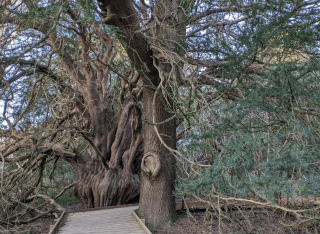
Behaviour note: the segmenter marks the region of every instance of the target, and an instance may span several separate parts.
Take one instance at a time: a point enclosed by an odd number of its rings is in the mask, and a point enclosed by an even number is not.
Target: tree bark
[[[137,165],[139,162],[139,147],[142,143],[141,126],[141,114],[138,108],[135,108],[134,103],[125,99],[121,95],[119,102],[118,121],[115,136],[106,133],[107,123],[105,119],[106,113],[100,112],[98,120],[90,122],[95,123],[94,129],[96,129],[93,135],[93,142],[97,149],[90,147],[90,159],[84,163],[75,162],[74,166],[78,173],[78,179],[74,186],[74,195],[78,197],[84,208],[102,207],[107,206],[124,204],[138,197],[140,192],[140,179],[138,175]],[[107,142],[112,141],[106,137],[114,138],[110,151],[111,151],[110,159],[106,153],[109,151]],[[92,106],[91,109],[99,109],[99,106]],[[136,125],[132,126],[133,120],[136,120]],[[97,110],[90,112],[97,114]],[[106,159],[106,164],[102,162]],[[102,131],[105,134],[101,135]]]
[[[123,40],[126,44],[125,48],[132,64],[140,74],[144,84],[143,95],[143,110],[147,121],[158,123],[166,120],[172,116],[166,108],[173,108],[173,104],[170,100],[162,100],[158,93],[154,104],[153,101],[156,90],[162,78],[163,86],[170,92],[167,82],[169,77],[160,77],[159,71],[154,65],[155,53],[150,49],[154,43],[164,43],[160,44],[169,51],[176,52],[176,42],[179,42],[185,30],[181,30],[177,33],[176,29],[161,25],[157,22],[156,27],[156,35],[152,35],[157,39],[153,42],[147,40],[143,33],[139,32],[141,23],[139,15],[133,5],[131,0],[122,0],[116,1],[100,0],[102,9],[108,12],[104,19],[107,24],[117,27],[124,32],[124,36]],[[156,126],[159,134],[157,134],[154,125],[145,122],[144,129],[144,155],[141,166],[141,187],[139,207],[139,215],[144,218],[148,227],[153,228],[164,228],[172,225],[176,219],[174,190],[175,172],[175,157],[168,148],[176,150],[176,130],[175,119]],[[153,13],[153,17],[167,25],[171,24],[176,20],[174,16],[178,10],[183,15],[183,11],[178,9],[180,1],[163,0],[155,5],[152,9]],[[172,73],[174,69],[168,61],[156,61],[157,65],[168,74]]]
[[[161,142],[155,131],[154,125],[145,123],[144,128],[144,156],[142,161],[141,180],[141,186],[139,208],[139,215],[146,220],[146,225],[151,228],[160,228],[172,226],[176,218],[174,188],[174,182],[176,177],[175,166],[175,157]],[[172,117],[170,113],[168,113],[159,97],[155,100],[155,106],[153,106],[153,99],[155,94],[154,90],[144,88],[144,110],[146,118],[149,122],[153,122],[153,117],[157,123]],[[157,129],[164,143],[169,147],[176,150],[176,134],[175,119],[165,123],[157,126]],[[154,111],[155,116],[153,116],[153,107]]]
[[[92,172],[93,164],[92,162],[87,165],[83,165],[78,172],[78,179],[74,186],[73,192],[75,196],[79,198],[84,208],[92,208],[109,206],[116,205],[125,204],[139,196],[140,180],[138,175],[132,173],[128,174],[125,170],[121,168],[115,169],[105,169],[101,162],[100,167],[100,171],[97,173]],[[97,164],[93,166],[97,169]]]

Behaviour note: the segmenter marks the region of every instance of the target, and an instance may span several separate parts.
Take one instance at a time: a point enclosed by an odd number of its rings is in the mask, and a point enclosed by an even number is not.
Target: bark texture
[[[142,125],[142,119],[141,111],[135,104],[133,100],[138,101],[142,98],[141,81],[140,76],[131,69],[126,72],[126,81],[122,79],[115,117],[111,115],[112,110],[109,104],[108,81],[108,77],[110,70],[110,64],[117,54],[115,42],[101,29],[97,28],[97,36],[100,40],[99,55],[97,61],[93,61],[89,56],[90,42],[85,38],[86,28],[79,22],[79,41],[82,49],[80,56],[82,64],[80,71],[73,69],[75,65],[73,59],[67,55],[60,56],[61,63],[74,81],[79,84],[79,93],[76,94],[76,100],[74,104],[78,113],[82,119],[81,134],[86,139],[89,144],[89,158],[85,158],[78,152],[76,152],[76,157],[66,159],[76,170],[78,174],[78,179],[74,185],[74,195],[77,196],[85,208],[99,207],[123,204],[137,197],[140,192],[139,166],[141,158],[140,147],[143,141],[143,137],[141,133]],[[49,42],[56,52],[60,52],[59,41],[56,35],[51,34]],[[69,8],[68,12],[71,18],[76,21],[77,17],[73,10]],[[115,123],[111,124],[111,117],[118,119]],[[62,90],[65,92],[73,92],[69,90]]]
[[[141,171],[141,191],[139,207],[139,214],[141,217],[146,219],[146,225],[153,228],[167,227],[172,225],[176,219],[174,189],[174,182],[176,177],[175,166],[175,160],[174,156],[161,142],[155,131],[154,125],[145,124],[144,140],[144,155],[146,156],[151,155],[142,160],[142,167],[150,168],[151,173],[147,173],[146,169]],[[153,104],[153,98],[155,93],[152,89],[151,91],[144,89],[144,103],[146,119],[153,123],[153,116],[156,123],[161,122],[171,117],[171,115],[165,109],[163,104],[159,98],[156,99],[154,107]],[[175,149],[176,147],[176,134],[175,119],[167,123],[157,126],[157,129],[162,139],[170,148]],[[147,161],[153,161],[153,164]]]
[[[170,93],[169,78],[176,68],[164,55],[162,60],[156,59],[158,52],[151,48],[163,48],[159,51],[167,50],[173,53],[183,54],[178,47],[176,42],[180,42],[184,40],[185,25],[180,23],[178,28],[170,27],[166,26],[184,20],[184,15],[183,3],[179,1],[163,0],[149,6],[152,11],[153,17],[156,23],[149,36],[155,40],[149,39],[141,31],[141,18],[131,0],[121,0],[117,1],[99,0],[102,3],[101,8],[107,12],[106,16],[104,19],[107,24],[115,26],[124,32],[124,36],[123,40],[126,44],[126,50],[132,64],[140,73],[143,84],[143,107],[145,118],[148,122],[145,122],[143,136],[144,134],[144,157],[142,162],[140,202],[139,203],[139,215],[146,220],[147,226],[153,228],[164,228],[172,225],[176,219],[175,208],[175,197],[173,194],[175,177],[175,157],[168,148],[176,149],[176,130],[175,119],[156,126],[158,133],[157,133],[154,125],[149,123],[159,123],[173,117],[168,108],[174,109],[173,102],[168,98],[164,98],[161,94],[161,90],[165,89]],[[142,13],[145,5],[141,5]],[[167,144],[166,148],[163,143]],[[161,85],[161,89],[157,90]]]
[[[127,174],[125,170],[120,168],[115,170],[110,169],[108,170],[102,167],[99,173],[92,173],[90,166],[83,168],[79,173],[79,177],[78,181],[74,184],[74,195],[77,196],[83,205],[84,208],[102,207],[107,206],[125,204],[131,200],[135,199],[139,196],[140,180],[138,174]]]
[[[142,143],[141,126],[141,114],[139,109],[134,106],[133,102],[124,99],[120,97],[119,103],[118,120],[116,130],[111,131],[112,134],[104,134],[115,139],[108,139],[102,137],[97,134],[97,139],[94,138],[94,142],[97,149],[90,147],[91,157],[83,163],[78,162],[74,164],[78,174],[78,181],[75,183],[73,192],[79,199],[85,208],[100,207],[115,205],[124,204],[138,197],[140,193],[140,179],[138,173],[139,164],[141,159],[140,155],[139,148]],[[106,124],[96,125],[96,129],[106,129]],[[106,142],[113,142],[112,144],[106,144]],[[136,126],[132,125],[135,120]],[[98,149],[103,157],[97,152]],[[109,158],[107,152],[109,151],[110,153]],[[102,162],[105,156],[105,163]],[[110,149],[107,149],[109,145]]]

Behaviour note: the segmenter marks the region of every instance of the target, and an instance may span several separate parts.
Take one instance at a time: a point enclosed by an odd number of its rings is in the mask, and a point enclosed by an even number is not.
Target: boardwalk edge
[[[48,234],[53,234],[56,229],[58,226],[61,220],[64,216],[64,214],[67,212],[65,211],[64,210],[60,217],[55,224],[51,229]]]
[[[148,228],[147,228],[145,224],[138,216],[135,211],[134,209],[132,212],[132,214],[136,220],[144,230],[146,233],[147,234],[152,234]]]

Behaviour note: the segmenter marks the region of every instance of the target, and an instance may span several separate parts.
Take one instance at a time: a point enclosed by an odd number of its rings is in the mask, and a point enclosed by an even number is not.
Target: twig
[[[1,178],[0,187],[0,191],[2,191],[3,181],[4,174],[5,164],[5,159],[0,149],[0,155],[2,159],[2,165]]]

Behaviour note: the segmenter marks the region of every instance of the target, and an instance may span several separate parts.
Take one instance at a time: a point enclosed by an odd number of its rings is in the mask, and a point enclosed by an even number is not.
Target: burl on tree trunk
[[[161,142],[155,131],[155,125],[145,123],[144,128],[144,156],[142,160],[141,171],[141,187],[139,207],[139,215],[146,220],[146,225],[151,228],[156,228],[172,226],[176,218],[174,188],[174,182],[176,177],[175,166],[175,157]],[[146,119],[150,122],[153,122],[153,118],[157,124],[171,117],[172,117],[165,109],[159,97],[155,101],[155,106],[153,106],[153,99],[155,92],[151,90],[144,89],[144,107]],[[173,149],[176,149],[176,133],[175,118],[172,121],[156,126],[159,133],[162,139],[167,146]],[[153,116],[153,110],[155,115]]]

